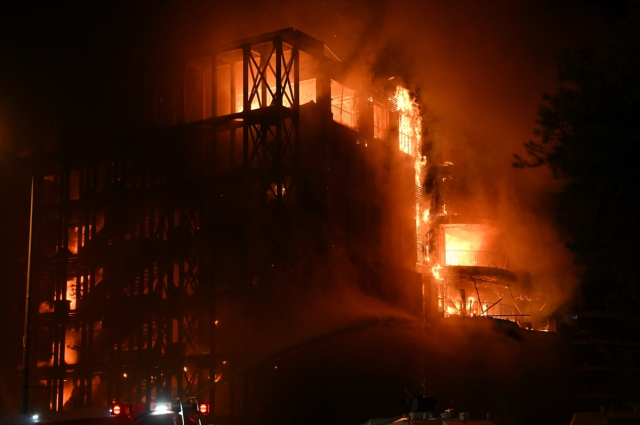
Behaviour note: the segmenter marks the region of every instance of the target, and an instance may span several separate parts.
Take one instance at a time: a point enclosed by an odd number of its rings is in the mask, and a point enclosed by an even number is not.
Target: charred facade
[[[36,247],[34,283],[32,378],[50,389],[31,393],[32,405],[55,410],[117,402],[141,402],[196,394],[215,405],[214,412],[223,422],[225,417],[267,415],[276,373],[270,364],[239,370],[242,342],[250,340],[272,294],[290,287],[303,288],[326,276],[340,279],[385,302],[399,305],[416,315],[422,314],[423,243],[421,234],[420,133],[408,124],[407,106],[394,89],[372,88],[368,82],[349,78],[349,69],[321,42],[291,28],[221,46],[216,52],[188,62],[182,75],[169,84],[155,86],[145,127],[135,134],[100,146],[93,144],[33,155],[30,159],[36,166]],[[335,259],[345,260],[352,274],[328,270]]]

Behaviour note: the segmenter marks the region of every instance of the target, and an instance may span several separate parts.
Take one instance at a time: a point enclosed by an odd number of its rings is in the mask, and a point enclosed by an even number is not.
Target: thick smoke
[[[292,26],[324,41],[360,78],[365,74],[372,82],[392,74],[398,82],[417,90],[425,112],[425,144],[433,150],[426,151],[428,164],[433,166],[442,150],[455,150],[465,168],[472,196],[468,201],[469,209],[495,221],[501,234],[502,244],[514,267],[531,273],[536,290],[551,294],[550,312],[571,296],[578,279],[562,234],[554,226],[554,205],[550,195],[559,185],[546,170],[516,170],[511,165],[513,152],[521,152],[521,145],[531,138],[542,93],[554,91],[556,83],[555,55],[566,47],[593,39],[606,33],[607,21],[598,19],[597,4],[566,3],[563,7],[551,2],[522,3],[516,6],[508,2],[389,2],[252,2],[226,4],[193,4],[189,7],[166,5],[160,15],[174,22],[174,39],[170,43],[175,55],[185,57],[214,47],[217,43]],[[175,16],[183,25],[175,25]]]

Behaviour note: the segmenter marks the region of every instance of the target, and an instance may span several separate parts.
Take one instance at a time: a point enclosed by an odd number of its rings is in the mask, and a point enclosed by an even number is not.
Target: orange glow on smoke
[[[79,343],[81,339],[81,331],[72,328],[68,328],[65,333],[65,349],[64,347],[65,364],[74,364],[78,363],[79,357]]]
[[[478,226],[461,226],[459,227],[450,227],[445,230],[445,242],[447,251],[454,250],[468,250],[477,251],[482,250],[485,230]]]
[[[65,299],[70,301],[70,307],[71,311],[76,309],[77,287],[76,282],[76,278],[68,280],[67,281],[66,297]]]

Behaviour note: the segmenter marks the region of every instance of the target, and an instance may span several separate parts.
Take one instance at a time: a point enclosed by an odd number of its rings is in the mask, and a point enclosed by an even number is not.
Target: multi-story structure
[[[549,294],[534,293],[529,275],[522,271],[514,273],[506,250],[504,229],[489,216],[478,212],[477,195],[471,191],[471,175],[466,168],[465,163],[459,152],[449,150],[440,153],[440,157],[431,162],[428,181],[430,203],[425,240],[426,268],[430,269],[430,310],[440,316],[491,317],[516,322],[520,327],[539,330],[549,330],[548,312],[543,310],[549,299]]]
[[[147,126],[125,138],[100,146],[65,148],[54,152],[34,154],[30,160],[37,165],[36,252],[34,272],[33,365],[32,380],[50,388],[31,392],[32,404],[57,410],[112,402],[138,402],[197,393],[215,405],[216,416],[264,413],[269,370],[248,369],[240,374],[233,368],[254,328],[270,310],[266,304],[279,289],[309,287],[316,280],[334,280],[391,303],[397,303],[418,316],[422,311],[421,284],[422,248],[419,231],[421,210],[419,111],[406,90],[372,85],[349,76],[349,69],[323,43],[291,28],[220,46],[216,52],[188,62],[177,85],[157,87],[149,104]]]

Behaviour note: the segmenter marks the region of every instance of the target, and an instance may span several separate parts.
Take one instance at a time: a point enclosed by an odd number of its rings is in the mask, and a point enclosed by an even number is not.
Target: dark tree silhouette
[[[566,182],[562,190],[556,195],[558,206],[558,223],[568,236],[567,246],[574,252],[576,261],[583,266],[581,291],[575,301],[581,308],[599,309],[604,308],[635,314],[640,312],[640,49],[640,6],[635,2],[630,4],[628,15],[610,39],[597,49],[593,46],[574,49],[563,53],[559,59],[559,74],[560,86],[555,94],[542,96],[546,103],[539,109],[536,134],[539,140],[524,144],[529,158],[524,159],[516,156],[515,167],[549,166],[556,178]]]

